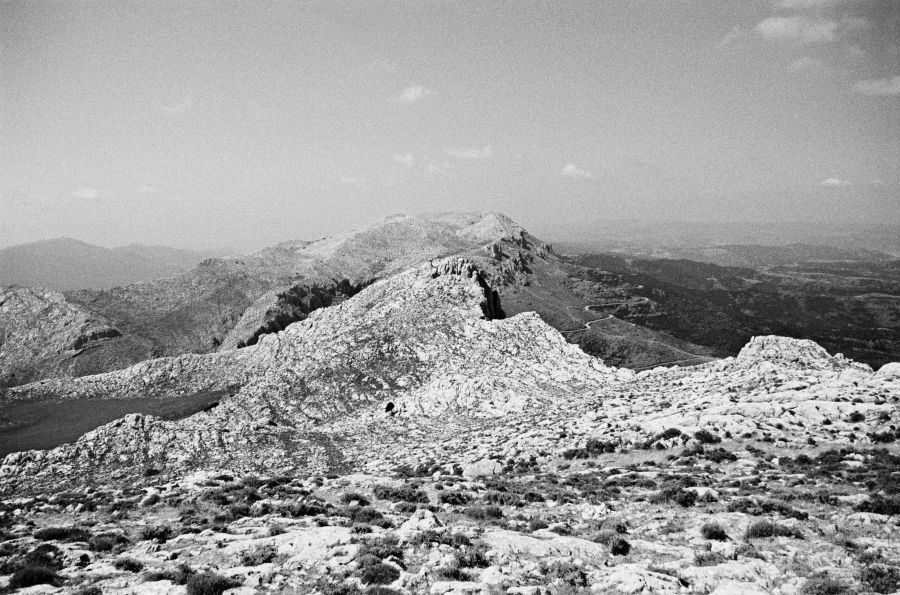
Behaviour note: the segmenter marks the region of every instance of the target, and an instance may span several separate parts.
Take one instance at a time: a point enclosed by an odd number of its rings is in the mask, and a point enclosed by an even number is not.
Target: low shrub
[[[448,566],[439,568],[435,572],[435,577],[441,580],[450,581],[467,581],[470,577],[457,566]]]
[[[428,504],[429,500],[427,493],[412,486],[405,485],[400,487],[395,487],[383,485],[375,485],[373,492],[376,498],[385,500]]]
[[[788,537],[798,539],[802,539],[804,535],[796,529],[767,520],[763,520],[752,523],[747,529],[745,535],[746,539],[782,537]]]
[[[148,526],[141,529],[140,534],[140,540],[155,540],[160,543],[164,543],[173,537],[173,531],[171,527],[167,525],[158,525],[154,526]]]
[[[93,536],[88,543],[91,550],[99,552],[111,552],[118,546],[128,543],[128,539],[122,534],[107,533]]]
[[[342,494],[341,499],[342,504],[350,504],[356,502],[361,506],[367,506],[371,503],[365,496],[359,493],[355,492],[347,492]]]
[[[57,574],[54,568],[45,565],[37,564],[30,564],[13,573],[8,586],[13,589],[18,589],[43,584],[54,585],[58,585],[61,579]]]
[[[890,497],[885,497],[877,494],[870,497],[856,506],[856,510],[860,512],[866,512],[892,516],[900,514],[900,496],[895,495]]]
[[[713,522],[704,524],[701,528],[701,534],[706,540],[727,541],[729,538],[724,528],[720,524]]]
[[[82,528],[74,527],[48,527],[39,530],[34,533],[35,538],[42,541],[49,541],[53,540],[57,541],[74,542],[88,541],[91,537],[91,533]]]
[[[475,506],[467,507],[463,512],[465,515],[478,520],[494,520],[502,518],[504,517],[502,510],[497,506],[489,505],[491,506]]]
[[[366,584],[388,584],[393,582],[400,577],[400,571],[393,566],[379,562],[375,564],[369,565],[363,568],[360,574],[361,581]]]
[[[463,492],[455,491],[442,491],[438,498],[439,504],[460,505],[465,505],[471,502],[471,496]]]
[[[800,595],[844,595],[852,592],[848,585],[842,581],[825,574],[809,576],[800,590]]]
[[[900,568],[881,564],[872,564],[863,567],[860,574],[860,580],[867,585],[873,592],[884,594],[894,593],[900,590]]]
[[[695,554],[694,565],[703,567],[708,566],[714,566],[725,562],[726,560],[725,556],[717,552],[700,552]]]
[[[167,580],[176,585],[185,585],[188,581],[196,572],[186,564],[182,562],[175,570],[156,571],[148,572],[145,576],[145,581],[156,581]]]
[[[704,429],[696,431],[693,438],[702,444],[715,444],[721,442],[721,438],[708,430]]]
[[[379,561],[390,557],[394,557],[399,559],[403,559],[403,550],[399,545],[399,541],[397,537],[393,535],[389,535],[384,537],[370,540],[361,545],[359,549],[359,556],[372,555]]]
[[[124,557],[115,560],[113,564],[116,569],[134,573],[142,570],[144,566],[141,562],[132,558]]]
[[[241,581],[210,572],[195,574],[189,577],[186,583],[187,595],[221,595],[225,591],[240,586]]]
[[[487,558],[488,547],[483,542],[476,542],[462,547],[454,546],[458,548],[454,555],[457,566],[461,568],[486,568],[491,565]]]
[[[265,545],[260,545],[252,549],[245,550],[241,555],[241,565],[249,567],[258,566],[271,562],[278,556],[278,548],[270,543]]]

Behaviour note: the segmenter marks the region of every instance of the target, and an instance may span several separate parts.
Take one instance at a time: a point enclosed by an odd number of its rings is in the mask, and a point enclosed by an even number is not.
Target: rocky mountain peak
[[[852,367],[869,367],[846,359],[840,353],[832,356],[821,346],[811,340],[769,335],[753,337],[747,345],[743,347],[737,357],[739,361],[749,362],[754,361],[764,361],[797,367],[801,366],[816,369],[830,369],[839,370]]]

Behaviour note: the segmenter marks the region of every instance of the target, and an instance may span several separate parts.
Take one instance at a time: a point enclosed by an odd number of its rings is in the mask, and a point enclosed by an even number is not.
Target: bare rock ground
[[[336,307],[323,309],[246,349],[154,360],[120,371],[84,378],[46,381],[11,389],[6,399],[189,394],[228,385],[239,387],[214,408],[177,422],[130,415],[52,451],[16,452],[2,460],[1,586],[44,592],[117,593],[717,593],[892,593],[900,590],[900,458],[896,449],[900,380],[893,365],[878,371],[824,351],[813,342],[758,336],[737,356],[691,368],[659,368],[639,373],[608,367],[571,345],[533,313],[498,319],[500,305],[483,272],[471,262],[457,258],[434,262],[376,283]]]

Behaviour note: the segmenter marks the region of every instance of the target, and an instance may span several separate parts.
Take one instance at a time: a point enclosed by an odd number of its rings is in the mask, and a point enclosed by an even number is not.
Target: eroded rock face
[[[120,332],[106,320],[77,305],[69,303],[60,292],[37,289],[12,287],[7,289],[0,288],[0,388],[25,383],[41,375],[44,370],[51,370],[65,374],[75,366],[73,359],[84,350],[105,339],[119,336]]]
[[[532,313],[497,320],[496,297],[473,264],[463,259],[448,259],[381,281],[336,307],[321,310],[250,347],[213,354],[151,360],[124,370],[85,378],[50,380],[10,390],[9,399],[162,397],[241,387],[233,397],[225,398],[213,409],[173,423],[135,415],[90,432],[75,444],[44,453],[12,454],[3,471],[8,474],[52,472],[58,465],[102,467],[158,467],[183,469],[224,462],[240,465],[271,464],[300,460],[312,466],[333,464],[327,447],[309,439],[319,425],[355,417],[381,408],[383,401],[393,402],[400,416],[463,414],[478,417],[502,415],[527,408],[551,406],[558,399],[589,387],[601,387],[615,372],[570,344]]]

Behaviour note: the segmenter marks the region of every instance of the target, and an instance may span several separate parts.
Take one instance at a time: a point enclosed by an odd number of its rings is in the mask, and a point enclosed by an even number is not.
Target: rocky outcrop
[[[104,340],[119,336],[119,331],[106,320],[75,304],[70,303],[61,293],[47,290],[13,287],[0,290],[0,388],[22,384],[44,376],[48,373],[67,373],[74,367],[76,358],[85,350]]]

